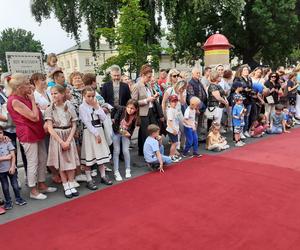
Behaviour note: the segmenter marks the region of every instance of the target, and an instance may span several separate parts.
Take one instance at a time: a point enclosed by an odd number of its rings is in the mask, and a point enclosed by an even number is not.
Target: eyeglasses
[[[274,75],[272,76],[270,77],[272,78],[276,78],[278,76]]]
[[[172,75],[173,78],[179,77],[179,74],[175,75]]]

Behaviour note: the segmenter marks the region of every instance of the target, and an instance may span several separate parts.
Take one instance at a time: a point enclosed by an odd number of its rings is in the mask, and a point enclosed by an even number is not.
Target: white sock
[[[85,170],[85,173],[87,178],[87,182],[90,182],[92,179],[91,175],[91,171],[89,170]]]
[[[102,179],[103,178],[105,177],[105,167],[106,166],[102,165],[100,166],[99,167],[99,171]]]
[[[63,184],[64,190],[66,190],[70,189],[69,184],[68,182],[64,183]]]

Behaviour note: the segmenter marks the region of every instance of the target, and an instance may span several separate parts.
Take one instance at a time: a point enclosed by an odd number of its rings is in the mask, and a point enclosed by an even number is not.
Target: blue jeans
[[[193,153],[198,153],[198,138],[197,131],[194,131],[192,128],[184,127],[184,131],[186,139],[185,147],[183,151],[183,154],[187,154],[189,150],[193,147]]]
[[[11,198],[9,190],[9,184],[8,179],[10,179],[10,182],[14,192],[16,200],[22,199],[21,198],[17,179],[17,172],[16,172],[12,175],[8,173],[10,172],[3,172],[5,173],[0,173],[0,181],[2,186],[2,190],[5,198],[5,202],[8,203],[12,201]]]
[[[119,134],[114,134],[113,137],[113,156],[114,170],[115,172],[119,170],[119,160],[121,139],[122,141],[122,149],[124,157],[125,164],[125,168],[128,169],[130,169],[130,152],[129,154],[130,139],[127,137],[123,136]]]
[[[168,164],[172,163],[171,157],[169,156],[164,155],[164,147],[162,144],[160,147],[160,151],[162,158],[164,164]],[[160,161],[156,160],[152,162],[147,162],[150,163],[160,163],[158,162]]]
[[[279,134],[283,133],[283,127],[281,126],[272,126],[272,128],[267,131],[269,134]]]

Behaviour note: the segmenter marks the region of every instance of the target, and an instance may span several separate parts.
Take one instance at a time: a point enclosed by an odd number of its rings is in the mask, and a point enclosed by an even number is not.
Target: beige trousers
[[[46,148],[44,140],[34,143],[22,143],[28,163],[27,170],[28,186],[31,187],[35,187],[38,182],[45,182],[46,176],[46,171],[47,155]]]

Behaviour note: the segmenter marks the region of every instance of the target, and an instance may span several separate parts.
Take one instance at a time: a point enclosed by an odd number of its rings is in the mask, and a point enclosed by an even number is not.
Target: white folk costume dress
[[[104,132],[103,126],[103,122],[106,118],[106,115],[101,107],[96,110],[84,101],[79,108],[79,115],[81,120],[84,125],[81,152],[81,164],[88,166],[93,166],[94,164],[101,165],[109,162],[111,158],[111,154],[106,139]],[[101,136],[101,143],[96,143],[96,136]]]
[[[71,131],[72,126],[72,122],[76,122],[78,119],[74,108],[72,104],[67,100],[62,106],[56,106],[55,104],[51,104],[45,111],[45,120],[51,120],[53,124],[53,128],[60,138],[64,141],[66,141]],[[49,148],[48,155],[47,166],[53,166],[61,171],[73,170],[76,169],[76,166],[80,166],[80,163],[74,138],[71,141],[69,150],[63,150],[60,144],[54,137],[50,136]]]

